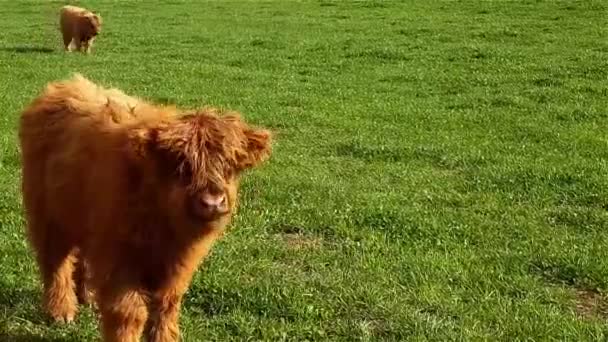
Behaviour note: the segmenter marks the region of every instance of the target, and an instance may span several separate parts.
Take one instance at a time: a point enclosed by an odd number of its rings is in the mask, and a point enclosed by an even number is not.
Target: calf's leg
[[[175,342],[179,341],[180,334],[179,331],[179,312],[181,304],[181,295],[174,293],[164,293],[153,299],[151,303],[151,316],[146,332],[147,342]]]
[[[111,288],[106,288],[99,291],[98,296],[98,304],[100,308],[103,342],[139,342],[143,332],[148,315],[147,304],[143,295],[135,290],[119,290]]]

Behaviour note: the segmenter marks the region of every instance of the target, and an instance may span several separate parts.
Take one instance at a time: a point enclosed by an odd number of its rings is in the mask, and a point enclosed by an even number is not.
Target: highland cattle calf
[[[271,153],[270,132],[246,124],[236,113],[221,113],[213,109],[181,111],[173,107],[157,106],[127,95],[116,89],[105,89],[76,74],[73,79],[50,83],[42,94],[29,105],[21,115],[19,134],[23,165],[22,187],[29,242],[35,252],[44,287],[43,302],[46,310],[55,321],[72,322],[77,312],[78,303],[87,300],[90,288],[101,315],[103,341],[138,341],[142,333],[151,341],[177,341],[179,336],[178,319],[181,300],[199,263],[207,254],[212,245],[222,234],[236,206],[239,179],[242,173],[266,160]]]
[[[71,42],[73,42],[77,50],[87,53],[89,53],[93,42],[101,30],[102,20],[99,15],[83,8],[69,5],[62,7],[60,13],[60,29],[62,34],[65,51],[70,51]]]

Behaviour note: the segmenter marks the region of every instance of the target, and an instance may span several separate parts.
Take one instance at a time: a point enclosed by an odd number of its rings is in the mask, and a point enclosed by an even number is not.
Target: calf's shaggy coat
[[[247,125],[236,113],[219,114],[213,108],[184,113],[173,107],[156,106],[126,95],[115,89],[105,89],[76,74],[72,79],[48,84],[44,92],[21,114],[19,135],[23,165],[22,186],[29,241],[35,251],[44,286],[43,302],[46,310],[57,321],[67,322],[74,319],[79,301],[86,301],[89,287],[100,310],[103,341],[136,341],[143,334],[151,341],[177,341],[179,336],[178,319],[180,302],[200,261],[205,257],[215,240],[220,237],[236,206],[238,181],[242,172],[259,164],[270,155],[270,132]]]
[[[93,42],[95,38],[99,33],[101,29],[102,20],[99,15],[83,8],[69,5],[62,7],[60,13],[60,27],[62,34],[65,51],[70,51],[70,47],[72,40],[75,45],[77,50],[89,53]]]

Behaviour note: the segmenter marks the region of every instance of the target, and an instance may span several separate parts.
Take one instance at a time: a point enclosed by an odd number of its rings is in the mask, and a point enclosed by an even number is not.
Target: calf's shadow
[[[21,53],[52,53],[54,50],[50,48],[46,47],[30,46],[16,46],[12,47],[0,47],[0,51],[8,52]]]

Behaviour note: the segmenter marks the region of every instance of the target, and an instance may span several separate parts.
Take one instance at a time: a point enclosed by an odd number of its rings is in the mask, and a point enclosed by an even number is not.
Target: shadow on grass
[[[7,342],[63,342],[72,341],[69,339],[44,337],[36,336],[32,334],[24,333],[23,334],[19,333],[14,334],[10,333],[0,332],[0,341]]]
[[[18,46],[14,47],[0,47],[0,51],[10,52],[21,53],[52,53],[54,50],[50,48],[45,47],[27,46]]]
[[[9,286],[3,285],[0,294],[0,312],[5,316],[10,316],[19,311],[19,317],[33,324],[46,324],[48,323],[42,311],[38,308],[41,295],[39,291],[29,288],[12,288]],[[30,306],[35,305],[37,310],[33,311],[29,310],[23,311],[24,306]],[[6,341],[2,338],[5,333],[0,325],[0,341]]]
[[[0,283],[2,290],[0,293],[0,341],[5,342],[72,342],[81,341],[76,337],[47,337],[29,332],[27,328],[14,326],[10,326],[10,321],[17,320],[29,323],[26,325],[49,326],[52,324],[46,317],[39,306],[39,302],[41,294],[38,290],[27,288],[13,288],[9,285]],[[33,304],[36,309],[27,308]]]

